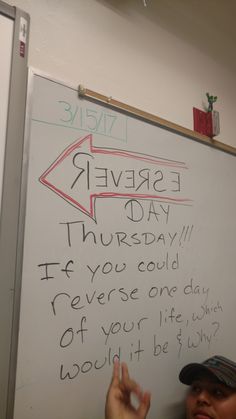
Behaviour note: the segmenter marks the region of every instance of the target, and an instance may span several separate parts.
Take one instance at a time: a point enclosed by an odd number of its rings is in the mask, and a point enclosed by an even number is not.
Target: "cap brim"
[[[191,363],[182,368],[179,375],[179,379],[182,383],[187,385],[191,385],[192,383],[196,378],[198,376],[202,374],[206,374],[210,375],[218,380],[219,380],[219,378],[216,373],[207,367],[201,364],[195,363]]]

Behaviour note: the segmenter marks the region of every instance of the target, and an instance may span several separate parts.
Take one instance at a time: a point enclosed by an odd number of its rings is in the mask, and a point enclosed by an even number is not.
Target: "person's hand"
[[[145,419],[149,409],[150,405],[150,392],[143,392],[138,384],[130,378],[127,365],[124,363],[121,364],[121,379],[119,374],[120,370],[120,364],[117,359],[114,363],[112,379],[107,394],[105,412],[105,419]],[[134,393],[138,401],[138,406],[134,407],[131,402],[131,393]]]

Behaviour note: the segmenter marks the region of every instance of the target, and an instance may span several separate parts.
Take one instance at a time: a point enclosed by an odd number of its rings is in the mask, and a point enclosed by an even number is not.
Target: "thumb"
[[[149,392],[145,392],[140,399],[140,404],[137,410],[138,414],[140,419],[145,419],[149,410],[150,406],[151,399],[151,395]]]

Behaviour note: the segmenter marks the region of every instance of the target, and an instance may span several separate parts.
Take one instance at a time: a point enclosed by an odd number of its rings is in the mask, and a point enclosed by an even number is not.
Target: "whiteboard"
[[[7,17],[0,14],[0,39],[5,41],[0,43],[0,55],[1,59],[0,74],[0,90],[1,94],[0,107],[0,211],[1,209],[2,183],[5,148],[6,137],[7,119],[8,110],[9,94],[9,89],[11,69],[11,61],[12,49],[13,35],[14,21]]]
[[[186,389],[176,380],[180,369],[186,362],[201,360],[215,353],[235,358],[235,335],[230,326],[235,316],[235,270],[236,226],[235,221],[236,193],[235,182],[236,170],[235,157],[186,138],[181,135],[78,97],[77,89],[39,74],[33,74],[30,78],[28,113],[30,121],[26,210],[21,305],[14,419],[79,419],[104,417],[105,394],[110,380],[114,355],[128,363],[131,375],[153,394],[149,419],[174,418]]]

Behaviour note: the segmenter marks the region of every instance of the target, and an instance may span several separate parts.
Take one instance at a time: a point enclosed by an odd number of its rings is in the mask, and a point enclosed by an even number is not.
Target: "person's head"
[[[186,399],[186,419],[236,419],[236,363],[228,359],[221,356],[215,356],[208,359],[201,364],[196,363],[188,364],[180,371],[179,378],[182,383],[190,386]]]

